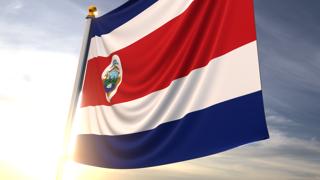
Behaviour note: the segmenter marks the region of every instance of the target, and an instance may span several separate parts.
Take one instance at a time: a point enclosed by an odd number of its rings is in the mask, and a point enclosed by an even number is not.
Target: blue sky
[[[111,170],[86,166],[70,163],[67,170],[72,171],[69,176],[75,179],[103,179],[110,177],[117,179],[162,179],[166,178],[185,179],[320,179],[320,73],[320,14],[319,10],[320,4],[318,0],[303,1],[299,0],[255,0],[255,11],[260,67],[267,121],[271,137],[269,140],[255,143],[212,156],[166,166],[137,170]],[[0,0],[0,52],[0,140],[1,144],[0,157],[0,176],[12,179],[41,179],[39,169],[41,165],[51,163],[52,159],[46,157],[55,152],[62,138],[64,121],[66,115],[83,34],[84,22],[88,5],[95,4],[102,14],[120,5],[126,0],[94,0],[90,1],[58,0],[54,1],[46,0],[39,1],[33,0],[14,0],[8,1]],[[54,167],[49,166],[43,171],[54,176]],[[33,161],[33,168],[28,167]]]

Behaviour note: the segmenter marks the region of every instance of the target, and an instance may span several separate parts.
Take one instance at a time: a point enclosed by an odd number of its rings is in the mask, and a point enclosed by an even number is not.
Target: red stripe
[[[256,39],[253,12],[253,0],[247,0],[235,1],[233,0],[196,0],[191,5],[184,13],[164,25],[155,31],[129,46],[114,53],[108,57],[98,57],[91,60],[88,63],[83,90],[82,107],[93,105],[111,105],[136,99],[166,87],[174,80],[188,75],[193,70],[202,67],[208,64],[211,59],[222,55],[255,40]],[[113,54],[117,54],[121,59],[123,71],[123,80],[116,94],[112,99],[111,103],[107,102],[100,77],[103,71],[110,63],[110,59]]]

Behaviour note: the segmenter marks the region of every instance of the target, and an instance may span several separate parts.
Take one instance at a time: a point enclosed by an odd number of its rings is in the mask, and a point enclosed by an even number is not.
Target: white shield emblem
[[[116,94],[117,90],[120,85],[122,81],[122,77],[123,77],[121,62],[119,56],[115,55],[113,55],[112,58],[111,63],[106,67],[101,76],[102,81],[106,96],[107,101],[110,102],[111,102],[112,97]]]

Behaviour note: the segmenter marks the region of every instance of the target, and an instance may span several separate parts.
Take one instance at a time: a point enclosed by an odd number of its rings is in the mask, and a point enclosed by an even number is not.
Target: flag
[[[205,156],[220,152],[248,143],[269,138],[266,125],[259,71],[253,8],[253,0],[179,0],[175,1],[163,0],[131,0],[118,8],[98,18],[92,20],[90,32],[88,59],[82,94],[80,128],[76,143],[75,158],[77,162],[95,166],[110,168],[138,168],[147,167],[182,161]]]

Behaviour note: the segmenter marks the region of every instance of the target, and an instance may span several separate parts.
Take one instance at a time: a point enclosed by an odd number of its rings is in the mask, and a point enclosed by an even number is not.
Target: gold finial
[[[88,14],[87,18],[95,18],[97,14],[97,10],[96,6],[92,5],[90,6],[89,6],[88,10]]]

